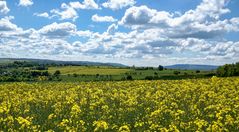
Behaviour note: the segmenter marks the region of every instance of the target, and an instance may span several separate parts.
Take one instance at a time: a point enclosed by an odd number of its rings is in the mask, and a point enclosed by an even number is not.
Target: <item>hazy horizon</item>
[[[119,63],[127,65],[148,66],[183,64],[222,65],[228,63],[234,63],[239,61],[239,12],[238,8],[239,4],[239,0],[185,0],[181,1],[169,0],[165,1],[153,0],[150,1],[146,0],[63,0],[59,1],[49,0],[17,0],[13,1],[1,0],[0,5],[0,58],[25,58],[44,59],[68,61],[83,61],[102,62]]]
[[[88,62],[92,63],[90,62],[95,63],[104,63],[108,64],[106,63],[110,64],[108,63],[120,64],[122,65],[132,67],[130,66],[145,67],[156,67],[156,68],[160,65],[163,66],[168,66],[183,65],[195,65],[210,66],[222,66],[222,65],[206,64],[200,64],[196,63],[194,64],[186,63],[182,63],[172,64],[166,65],[162,64],[162,65],[161,64],[157,65],[138,65],[132,64],[134,65],[128,65],[123,63],[111,62],[107,62],[93,61],[89,61],[73,60],[64,60],[58,59],[60,60],[54,59],[46,59],[42,58],[44,59],[38,58],[0,58],[1,59],[11,59],[15,60],[13,59],[19,60],[17,59],[22,60],[42,60],[57,61],[62,62],[60,61],[67,62]]]

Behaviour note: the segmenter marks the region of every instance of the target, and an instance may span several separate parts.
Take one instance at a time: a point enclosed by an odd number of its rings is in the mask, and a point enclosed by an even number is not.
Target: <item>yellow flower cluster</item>
[[[93,131],[118,131],[122,132],[139,131],[210,131],[214,132],[223,131],[239,131],[239,77],[229,78],[220,78],[214,77],[209,79],[198,79],[178,80],[166,81],[168,80],[152,81],[135,81],[113,82],[89,82],[67,83],[60,82],[44,83],[6,83],[0,84],[0,131]]]

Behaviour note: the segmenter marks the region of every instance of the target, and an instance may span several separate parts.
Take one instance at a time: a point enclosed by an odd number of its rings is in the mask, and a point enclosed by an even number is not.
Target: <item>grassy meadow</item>
[[[67,64],[67,62],[51,62],[41,60],[35,61],[28,61],[30,60],[22,61],[15,61],[11,60],[3,59],[0,65],[0,82],[15,82],[28,81],[32,82],[37,81],[63,81],[67,82],[84,81],[111,81],[134,80],[153,80],[166,79],[170,80],[192,78],[205,78],[215,75],[215,71],[184,70],[166,69],[168,68],[159,69],[155,67],[136,67],[116,66],[98,65],[100,66],[94,65],[75,65]],[[57,70],[58,74],[55,74]]]
[[[74,74],[78,74],[93,75],[99,74],[102,75],[116,75],[123,74],[130,71],[130,69],[122,68],[117,68],[102,66],[64,66],[62,67],[50,67],[48,68],[48,72],[53,74],[54,72],[58,70],[60,71],[62,75]]]
[[[145,69],[123,68],[114,67],[100,66],[60,66],[56,67],[49,67],[47,71],[52,74],[57,70],[61,72],[60,79],[63,81],[98,81],[113,80],[117,81],[122,80],[142,80],[146,79],[147,80],[168,79],[176,79],[195,78],[202,78],[206,76],[207,74],[214,73],[214,71],[202,71],[198,72],[195,70],[176,70],[168,69],[160,71],[157,68]],[[176,76],[175,71],[179,72]],[[132,79],[126,78],[130,76]]]

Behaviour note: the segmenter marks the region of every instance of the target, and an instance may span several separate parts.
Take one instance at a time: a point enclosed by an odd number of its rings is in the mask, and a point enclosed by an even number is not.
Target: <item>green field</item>
[[[6,64],[13,63],[13,61],[11,60],[5,59],[1,59],[0,64]]]
[[[171,69],[160,71],[157,69],[141,70],[136,70],[132,69],[130,72],[131,74],[140,75],[146,76],[157,75],[163,76],[166,75],[174,75],[174,71],[180,71],[179,75],[183,75],[186,74],[191,75],[189,74],[193,75],[197,72],[194,70],[175,70]],[[200,71],[200,74],[204,74],[209,72],[211,71]]]
[[[126,67],[104,66],[91,66],[75,65],[53,64],[55,63],[49,64],[39,64],[35,62],[20,61],[16,61],[12,63],[9,62],[12,60],[7,60],[5,61],[0,61],[1,63],[5,62],[0,70],[0,74],[3,74],[0,77],[0,82],[29,81],[62,81],[67,82],[90,81],[112,81],[135,80],[160,80],[164,79],[169,80],[184,79],[203,78],[207,78],[215,75],[215,71],[208,71],[186,70],[180,70],[170,69],[164,68],[166,69],[160,70],[155,67]],[[60,74],[55,74],[59,71]]]
[[[59,67],[50,67],[48,68],[48,72],[53,74],[54,72],[58,70],[60,71],[62,75],[74,74],[85,75],[94,75],[98,74],[103,75],[116,75],[125,74],[140,75],[146,76],[155,75],[173,75],[175,70],[166,70],[160,71],[156,69],[142,70],[138,70],[127,68],[117,68],[100,66],[96,67],[98,66],[61,66]],[[180,70],[179,69],[180,73],[179,75],[190,74],[195,74],[195,70]],[[201,71],[201,74],[204,74],[210,72],[208,71]]]
[[[147,80],[168,79],[170,80],[190,78],[200,78],[205,77],[206,74],[211,73],[213,72],[209,71],[199,71],[201,72],[197,74],[195,70],[174,70],[169,69],[161,71],[160,71],[156,68],[154,69],[140,70],[132,68],[119,68],[103,66],[59,66],[57,67],[49,67],[48,70],[49,73],[54,74],[58,69],[61,73],[60,78],[63,81],[74,81],[72,82],[79,81],[103,81],[112,80],[116,81],[123,80],[128,80],[126,76],[131,76],[133,80],[142,80],[146,79]],[[181,72],[177,75],[174,74],[175,71]]]
[[[92,66],[89,67],[85,66],[65,66],[63,67],[49,67],[48,72],[53,73],[57,70],[59,70],[60,71],[62,75],[74,74],[87,75],[94,75],[98,74],[103,75],[116,75],[123,74],[130,71],[130,69],[124,69],[108,67],[104,67],[100,66],[102,67]]]

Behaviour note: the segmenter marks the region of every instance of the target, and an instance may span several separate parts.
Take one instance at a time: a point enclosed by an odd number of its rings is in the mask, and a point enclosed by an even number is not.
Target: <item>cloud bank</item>
[[[97,32],[89,30],[82,30],[78,28],[75,22],[77,21],[79,10],[102,10],[100,6],[93,0],[85,0],[81,3],[77,2],[62,3],[60,9],[54,9],[49,12],[35,13],[34,16],[49,18],[59,18],[59,22],[53,22],[38,29],[31,28],[29,29],[23,29],[12,22],[15,17],[7,16],[0,19],[0,44],[1,56],[18,56],[20,53],[23,56],[35,55],[34,57],[58,59],[56,58],[75,60],[79,59],[84,60],[90,60],[105,61],[120,62],[128,64],[144,65],[144,61],[149,65],[181,63],[212,63],[217,64],[230,63],[238,60],[239,56],[239,42],[225,39],[224,36],[229,33],[239,32],[239,17],[234,17],[226,18],[221,16],[228,14],[232,11],[227,8],[228,0],[204,0],[195,8],[180,14],[173,12],[155,10],[145,5],[135,6],[136,2],[132,0],[128,2],[121,0],[116,1],[110,0],[101,4],[105,8],[109,8],[113,10],[117,10],[128,7],[125,11],[120,19],[113,18],[115,16],[92,14],[91,21],[109,23],[104,32]],[[9,10],[5,1],[0,1],[0,13],[7,14]],[[64,20],[74,20],[72,21],[62,21]]]

